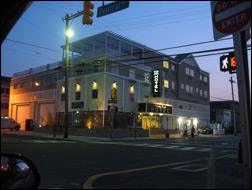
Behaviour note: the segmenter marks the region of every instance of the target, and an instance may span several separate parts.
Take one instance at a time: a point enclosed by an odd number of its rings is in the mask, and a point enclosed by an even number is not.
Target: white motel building
[[[209,83],[209,74],[201,69],[194,58],[192,54],[182,55],[174,57],[161,53],[139,43],[109,31],[107,31],[70,43],[69,52],[70,52],[69,61],[68,84],[68,93],[69,127],[86,127],[90,128],[101,127],[105,128],[111,125],[111,108],[116,107],[117,111],[114,115],[114,128],[129,128],[136,127],[149,130],[150,134],[166,130],[170,133],[180,133],[180,129],[186,126],[190,129],[193,124],[196,127],[208,125],[210,120]],[[25,124],[27,119],[31,119],[36,127],[43,127],[52,123],[62,127],[64,122],[65,102],[65,45],[61,46],[63,52],[62,61],[23,71],[14,74],[11,80],[10,95],[9,116],[21,124],[21,130],[25,130]]]

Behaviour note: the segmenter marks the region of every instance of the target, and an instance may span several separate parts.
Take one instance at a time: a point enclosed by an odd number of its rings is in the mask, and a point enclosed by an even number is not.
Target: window
[[[75,75],[76,76],[81,76],[83,73],[81,69],[77,69]]]
[[[20,84],[20,88],[24,88],[24,82],[23,82],[21,83]]]
[[[131,69],[130,67],[129,72],[129,78],[135,79],[135,69]]]
[[[111,67],[111,72],[117,74],[118,74],[118,65],[117,64],[113,64],[112,62]]]
[[[171,69],[172,71],[176,71],[176,65],[172,64],[171,64]]]
[[[186,92],[190,92],[190,86],[188,85],[186,85]]]
[[[181,83],[181,89],[184,89],[184,83]]]
[[[134,93],[130,93],[129,96],[129,101],[132,101],[130,102],[134,101]]]
[[[93,99],[97,99],[98,97],[98,89],[93,89],[92,92],[92,97]]]
[[[200,90],[200,96],[202,96],[202,90]]]
[[[164,86],[165,88],[169,88],[169,81],[168,80],[164,80]]]
[[[176,84],[173,80],[172,83],[172,89],[176,89]]]
[[[100,49],[105,47],[105,43],[97,40],[95,40],[95,49]]]
[[[199,88],[196,88],[196,93],[199,93]]]
[[[191,69],[190,72],[190,76],[194,77],[194,70]]]
[[[131,46],[129,44],[122,42],[121,43],[121,53],[123,53],[127,55],[131,55]]]
[[[6,88],[5,91],[6,89],[5,94],[9,94],[10,90],[10,88]]]
[[[75,93],[75,100],[80,100],[81,98],[81,93],[82,92],[78,91],[76,92]]]
[[[117,51],[119,51],[119,41],[113,38],[107,37],[107,48]]]
[[[193,93],[194,91],[194,87],[192,85],[190,88],[190,92]]]
[[[31,87],[32,85],[32,81],[27,81],[27,87]]]
[[[148,73],[144,73],[144,76],[145,82],[150,82],[150,74]]]
[[[167,61],[163,61],[163,67],[168,69],[169,67],[169,62]]]
[[[189,75],[190,73],[190,69],[186,67],[185,70],[186,75]]]
[[[208,80],[207,76],[204,76],[204,82],[206,82],[207,84]]]
[[[142,49],[138,48],[133,46],[133,56],[134,56],[139,59],[142,59]]]
[[[5,92],[5,88],[2,88],[1,86],[1,94],[4,94]]]
[[[44,84],[48,84],[50,82],[50,78],[51,77],[47,76],[45,77],[44,78]]]
[[[202,75],[200,73],[200,81],[202,81]]]
[[[53,74],[53,82],[56,83],[58,79],[58,77],[56,73],[54,76]]]
[[[206,97],[207,99],[208,95],[208,91],[204,91],[204,97]]]
[[[99,70],[99,66],[97,65],[93,65],[93,73],[97,73]]]

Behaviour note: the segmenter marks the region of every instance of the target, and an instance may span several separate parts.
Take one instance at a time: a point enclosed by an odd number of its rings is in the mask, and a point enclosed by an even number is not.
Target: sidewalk
[[[96,137],[78,136],[68,135],[68,138],[64,138],[64,134],[56,134],[56,137],[53,136],[53,134],[43,133],[36,133],[33,131],[1,131],[1,136],[5,136],[6,137],[16,135],[23,136],[23,135],[32,137],[45,138],[53,140],[60,140],[79,141],[79,142],[86,141],[96,141],[100,142],[105,141],[132,141],[139,140],[137,141],[144,140],[156,140],[183,139],[191,139],[191,137],[190,136],[185,138],[185,137],[178,134],[170,134],[168,139],[166,139],[164,134],[155,135],[151,135],[148,137],[126,138],[114,139],[103,137]],[[195,135],[194,139],[200,139],[219,138],[225,138],[240,137],[239,133],[236,137],[232,134],[228,135],[209,135],[202,134],[198,135]]]

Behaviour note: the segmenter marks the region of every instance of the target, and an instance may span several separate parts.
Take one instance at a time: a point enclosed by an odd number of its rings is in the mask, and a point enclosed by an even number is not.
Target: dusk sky
[[[200,45],[168,49],[172,47],[180,46],[202,42],[214,41],[211,13],[211,6],[209,1],[134,1],[130,1],[129,8],[104,16],[97,18],[97,8],[102,6],[102,1],[91,1],[95,6],[93,20],[93,25],[82,25],[82,16],[70,21],[70,27],[74,32],[74,36],[69,40],[72,42],[96,34],[109,30],[123,36],[145,45],[156,50],[168,48],[162,52],[168,55],[172,55],[229,47],[233,47],[233,42],[232,35],[227,36],[216,42],[211,42]],[[12,77],[14,72],[15,73],[62,60],[62,50],[60,46],[65,44],[65,36],[64,32],[66,24],[62,19],[67,13],[71,15],[83,10],[83,1],[35,1],[32,4],[15,25],[1,46],[1,76],[5,76]],[[228,72],[220,72],[219,58],[226,53],[218,51],[223,54],[199,57],[200,55],[213,54],[212,52],[201,54],[193,54],[200,68],[210,74],[210,101],[232,100],[231,87],[229,80],[231,76]],[[251,50],[248,51],[250,78],[251,80]],[[235,100],[238,100],[237,82],[234,85],[234,92]],[[236,82],[236,74],[233,74],[233,78]],[[112,2],[105,0],[105,5]],[[246,43],[251,45],[251,39]]]

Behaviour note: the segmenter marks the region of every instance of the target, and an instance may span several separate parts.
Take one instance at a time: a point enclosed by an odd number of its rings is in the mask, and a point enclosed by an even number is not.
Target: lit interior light
[[[178,120],[179,125],[182,121],[182,119],[180,117]]]
[[[66,87],[62,86],[61,93],[64,94],[65,92],[65,88]]]

